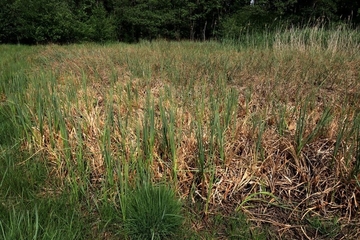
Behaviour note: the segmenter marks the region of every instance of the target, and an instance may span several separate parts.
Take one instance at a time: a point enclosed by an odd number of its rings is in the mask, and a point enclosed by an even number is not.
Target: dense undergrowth
[[[124,238],[237,239],[330,239],[355,239],[359,237],[358,203],[360,199],[360,134],[359,95],[360,72],[359,33],[342,28],[330,32],[320,28],[293,29],[270,36],[244,38],[242,42],[178,42],[156,41],[130,45],[121,43],[102,45],[91,44],[62,46],[54,45],[31,47],[1,45],[1,153],[0,196],[0,236],[6,239],[120,239]]]

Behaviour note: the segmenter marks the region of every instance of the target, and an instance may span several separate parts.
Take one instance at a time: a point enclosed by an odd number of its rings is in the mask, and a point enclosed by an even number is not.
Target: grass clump
[[[175,236],[181,225],[183,220],[181,213],[181,208],[182,206],[180,201],[176,199],[175,194],[173,190],[163,185],[155,186],[151,184],[145,184],[138,187],[131,193],[126,206],[126,213],[125,228],[129,237],[132,239],[166,239]]]

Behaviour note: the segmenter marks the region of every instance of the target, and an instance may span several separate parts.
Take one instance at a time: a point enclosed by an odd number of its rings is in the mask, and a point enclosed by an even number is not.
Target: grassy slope
[[[39,236],[46,239],[46,235],[88,237],[103,239],[124,237],[122,221],[126,220],[126,203],[128,191],[139,182],[166,182],[184,203],[184,231],[178,234],[185,239],[194,238],[283,238],[287,239],[303,237],[356,239],[359,234],[357,206],[359,200],[360,146],[359,84],[360,74],[359,34],[345,29],[328,32],[322,29],[308,29],[283,32],[252,46],[251,37],[247,43],[144,42],[136,45],[114,44],[102,46],[90,44],[82,45],[37,47],[34,53],[24,53],[30,66],[19,74],[16,68],[3,75],[3,79],[12,79],[13,91],[2,89],[2,113],[12,121],[4,122],[20,130],[18,140],[5,147],[2,142],[3,161],[8,163],[3,171],[1,209],[7,217],[1,222],[6,236],[15,232],[13,218],[33,234],[40,225]],[[8,152],[14,144],[32,155],[9,157]],[[26,90],[19,93],[17,84],[19,80],[27,81]],[[17,184],[27,184],[12,195],[7,189],[16,189]],[[67,233],[53,229],[53,225],[69,229]],[[9,46],[1,46],[5,52],[14,50]],[[35,225],[25,223],[29,216]],[[54,214],[41,215],[44,210]],[[16,60],[9,60],[9,67]],[[7,129],[3,134],[11,134]]]

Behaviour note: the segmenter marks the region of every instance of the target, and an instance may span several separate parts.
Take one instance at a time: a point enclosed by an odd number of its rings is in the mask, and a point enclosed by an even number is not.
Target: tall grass
[[[74,207],[74,211],[65,218],[72,222],[79,220],[68,216],[82,215],[92,224],[91,236],[128,237],[139,230],[133,220],[148,210],[131,205],[136,199],[161,194],[155,190],[135,190],[145,186],[152,186],[166,182],[173,196],[185,201],[184,211],[190,212],[197,221],[186,219],[184,225],[201,234],[202,229],[218,227],[219,236],[228,232],[213,224],[210,217],[240,209],[259,225],[268,222],[275,228],[281,227],[283,236],[303,235],[305,230],[300,227],[307,218],[317,214],[326,220],[340,216],[351,221],[341,223],[346,226],[357,223],[353,213],[357,203],[359,170],[359,64],[359,33],[346,28],[330,30],[319,28],[290,29],[270,35],[259,35],[259,39],[245,38],[244,42],[172,42],[162,41],[144,42],[134,45],[121,44],[95,45],[43,46],[24,48],[22,66],[11,56],[17,47],[1,46],[6,55],[0,62],[5,71],[1,71],[1,110],[2,126],[1,149],[4,153],[13,147],[29,153],[27,157],[17,157],[28,177],[38,164],[44,166],[41,188],[30,190],[29,194],[58,198]],[[2,222],[3,236],[11,236],[16,221],[37,216],[40,209],[12,215],[12,201],[7,198],[2,200],[10,205],[5,209],[7,220]],[[2,172],[0,184],[8,189],[18,184],[10,167]],[[354,230],[344,227],[339,234],[354,236]],[[71,230],[75,237],[85,230],[76,227]],[[30,236],[36,232],[36,225],[29,225]],[[151,226],[153,220],[147,217],[142,224]],[[38,214],[39,225],[47,218]],[[169,227],[180,222],[169,219]],[[166,205],[156,209],[157,215]],[[6,141],[14,135],[15,142]],[[149,207],[156,207],[152,199]]]

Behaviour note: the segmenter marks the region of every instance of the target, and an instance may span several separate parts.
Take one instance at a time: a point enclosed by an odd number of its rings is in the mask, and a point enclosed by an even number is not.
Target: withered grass
[[[57,189],[45,189],[44,194],[54,194],[69,185],[82,188],[87,198],[95,198],[93,192],[100,191],[106,200],[121,205],[118,201],[126,192],[126,188],[143,178],[155,182],[165,182],[173,188],[189,210],[203,219],[189,224],[195,232],[211,227],[211,218],[217,214],[229,215],[235,211],[242,211],[254,225],[266,227],[281,239],[318,239],[327,237],[307,224],[311,219],[336,220],[340,230],[333,236],[338,239],[357,239],[360,235],[359,223],[360,179],[360,47],[359,36],[352,31],[340,30],[325,33],[320,29],[310,29],[306,33],[294,30],[275,35],[274,40],[263,46],[243,47],[239,44],[208,42],[169,42],[165,41],[143,42],[134,45],[120,44],[98,45],[91,44],[62,46],[54,45],[44,46],[32,60],[34,65],[26,96],[26,107],[31,117],[31,137],[25,139],[24,148],[43,155],[44,161],[53,167],[49,179],[57,178]]]

